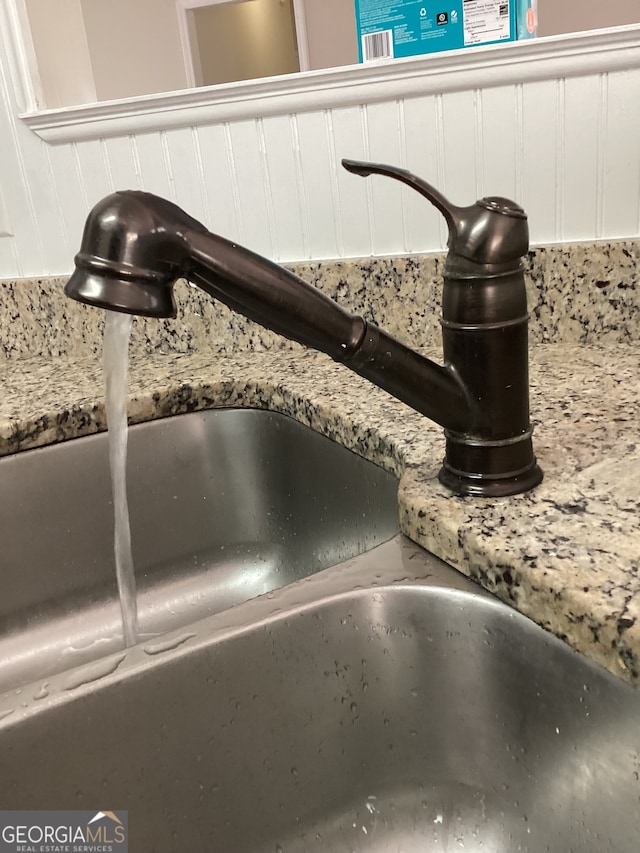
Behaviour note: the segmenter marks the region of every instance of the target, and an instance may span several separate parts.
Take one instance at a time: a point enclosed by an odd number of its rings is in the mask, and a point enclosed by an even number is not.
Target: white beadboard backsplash
[[[447,235],[443,220],[424,198],[386,177],[359,178],[340,168],[341,157],[368,159],[407,167],[438,187],[455,203],[465,205],[484,195],[503,195],[517,200],[528,211],[532,244],[638,237],[640,221],[640,36],[635,49],[628,49],[628,68],[618,58],[610,70],[584,71],[553,74],[539,62],[540,74],[510,72],[509,83],[463,88],[449,85],[441,72],[437,89],[425,71],[423,94],[413,85],[408,95],[381,99],[365,96],[360,103],[318,107],[316,98],[296,110],[217,120],[216,114],[193,125],[50,144],[23,122],[6,56],[1,58],[0,149],[1,214],[0,235],[0,279],[32,277],[70,273],[88,209],[102,197],[116,189],[144,189],[171,199],[213,230],[277,261],[396,255],[443,250]]]

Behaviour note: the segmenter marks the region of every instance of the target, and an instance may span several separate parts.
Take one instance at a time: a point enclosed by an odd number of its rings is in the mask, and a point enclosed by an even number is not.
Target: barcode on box
[[[362,49],[364,62],[387,58],[393,58],[393,41],[392,30],[381,31],[362,35]]]

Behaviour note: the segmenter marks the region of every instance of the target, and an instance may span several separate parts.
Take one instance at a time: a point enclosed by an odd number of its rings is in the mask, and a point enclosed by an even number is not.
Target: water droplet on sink
[[[114,673],[126,657],[126,652],[122,654],[105,659],[80,668],[69,677],[64,684],[64,690],[72,690],[85,684],[91,683]]]
[[[42,686],[38,692],[34,694],[34,700],[40,700],[48,697],[49,693],[48,689],[49,683],[47,682],[42,685]]]
[[[172,650],[183,644],[196,635],[192,633],[188,633],[180,636],[146,644],[143,648],[143,651],[148,655],[153,655],[160,654],[164,652]]]

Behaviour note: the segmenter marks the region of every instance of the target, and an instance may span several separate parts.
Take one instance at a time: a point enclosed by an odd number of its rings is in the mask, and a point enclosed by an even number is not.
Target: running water
[[[103,363],[107,420],[109,439],[109,453],[114,510],[114,548],[117,580],[122,616],[124,641],[127,647],[134,645],[138,637],[138,620],[135,579],[132,553],[126,485],[127,429],[127,390],[128,348],[132,324],[132,316],[117,312],[105,311],[105,321],[103,355]]]

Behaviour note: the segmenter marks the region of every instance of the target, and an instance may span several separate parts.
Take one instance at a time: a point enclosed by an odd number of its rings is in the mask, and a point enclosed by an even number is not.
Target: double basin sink
[[[140,643],[124,651],[113,563],[111,499],[105,435],[0,459],[0,528],[3,532],[3,595],[0,604],[0,805],[3,809],[128,809],[131,851],[212,850],[242,853],[306,851],[555,851],[636,853],[640,839],[640,695],[397,533],[396,481],[391,475],[284,416],[258,411],[226,410],[195,413],[130,429],[129,498],[140,617]]]

